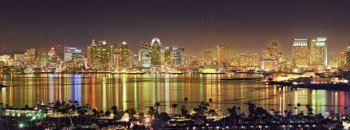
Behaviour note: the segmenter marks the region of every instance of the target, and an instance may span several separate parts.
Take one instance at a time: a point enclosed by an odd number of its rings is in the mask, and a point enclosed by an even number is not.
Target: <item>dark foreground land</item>
[[[50,103],[46,105],[43,104],[32,107],[14,108],[1,104],[2,108],[1,112],[0,127],[1,130],[16,129],[219,129],[264,129],[268,130],[281,129],[338,129],[348,129],[347,125],[349,121],[347,115],[340,115],[333,112],[326,116],[319,114],[314,114],[310,105],[305,105],[297,104],[293,107],[289,104],[290,109],[282,112],[274,110],[266,110],[251,103],[247,103],[248,107],[248,112],[241,112],[240,108],[234,106],[227,109],[227,115],[220,115],[215,110],[211,109],[210,104],[212,100],[208,102],[202,102],[189,113],[185,104],[180,106],[172,103],[173,113],[158,112],[158,108],[162,105],[157,102],[155,105],[150,107],[147,113],[137,112],[133,109],[124,110],[118,110],[117,106],[113,106],[110,110],[104,111],[99,111],[95,108],[91,108],[89,104],[81,105],[75,101]],[[306,107],[308,111],[305,113],[301,111],[293,114],[291,109],[297,110],[301,107]],[[181,107],[181,111],[177,114],[176,107]]]

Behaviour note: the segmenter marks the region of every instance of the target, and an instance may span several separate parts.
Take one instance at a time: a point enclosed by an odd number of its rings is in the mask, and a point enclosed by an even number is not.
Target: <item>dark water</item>
[[[300,111],[306,111],[305,105],[309,104],[314,108],[314,112],[321,113],[332,110],[338,113],[346,113],[344,106],[349,106],[349,92],[320,90],[299,89],[296,91],[291,91],[287,89],[280,90],[273,86],[267,86],[255,81],[228,81],[220,80],[221,78],[240,77],[259,77],[259,75],[235,74],[216,75],[192,74],[177,75],[175,74],[145,74],[141,75],[113,74],[28,74],[24,75],[1,75],[0,79],[12,85],[8,88],[2,88],[0,95],[1,102],[14,106],[20,107],[26,105],[32,106],[42,102],[46,103],[53,102],[58,100],[62,101],[75,100],[81,103],[88,103],[97,108],[105,110],[116,104],[117,108],[125,109],[134,108],[138,110],[146,112],[149,106],[154,105],[156,101],[161,103],[160,111],[172,112],[171,104],[177,103],[179,107],[186,104],[191,108],[197,106],[200,102],[212,99],[211,108],[221,110],[222,113],[226,113],[226,109],[234,105],[242,107],[242,111],[246,111],[247,107],[246,102],[252,102],[267,109],[273,109],[282,111],[289,108],[287,104],[292,104],[293,110],[297,103],[301,103]],[[185,96],[189,99],[187,103],[184,100]]]

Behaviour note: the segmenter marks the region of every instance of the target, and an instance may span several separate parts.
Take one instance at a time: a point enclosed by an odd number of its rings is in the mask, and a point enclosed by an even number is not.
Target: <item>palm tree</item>
[[[308,115],[312,115],[313,113],[312,114],[313,109],[312,109],[311,105],[307,104],[306,107],[308,111]]]
[[[115,105],[111,107],[111,110],[114,112],[112,113],[116,115],[117,113],[117,105],[116,107]]]
[[[288,103],[288,108],[291,113],[291,106],[293,105],[289,104]]]
[[[161,102],[156,102],[155,105],[157,112],[160,112],[158,111],[161,104],[159,103]]]
[[[179,104],[173,103],[172,105],[174,112],[174,114],[175,116],[176,108],[178,105]]]
[[[186,97],[184,98],[185,104],[186,109],[187,108],[187,104],[188,98]]]
[[[297,114],[299,113],[300,109],[299,109],[301,105],[302,104],[298,103],[297,104],[298,109]]]
[[[213,101],[212,98],[209,98],[210,108],[211,110],[212,102]]]
[[[347,111],[348,107],[346,106],[344,106],[345,114],[346,115],[347,115]]]

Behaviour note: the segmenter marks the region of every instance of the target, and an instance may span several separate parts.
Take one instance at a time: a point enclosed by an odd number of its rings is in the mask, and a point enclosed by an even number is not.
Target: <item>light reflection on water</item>
[[[180,106],[185,104],[184,98],[188,97],[188,107],[193,108],[203,101],[207,101],[212,98],[211,108],[218,109],[225,113],[227,108],[234,105],[241,107],[244,112],[247,108],[246,102],[252,102],[267,109],[273,109],[282,111],[288,109],[295,111],[294,107],[297,103],[301,103],[300,111],[306,111],[305,105],[309,104],[313,107],[314,111],[323,113],[332,110],[338,113],[346,113],[344,106],[349,105],[349,92],[335,91],[299,89],[296,91],[291,91],[287,89],[279,90],[272,86],[267,86],[254,81],[232,81],[220,80],[221,78],[240,77],[259,77],[259,75],[236,74],[218,75],[206,75],[198,74],[194,75],[188,74],[184,75],[170,74],[146,74],[142,75],[112,74],[29,74],[25,75],[2,75],[0,79],[10,83],[12,87],[6,88],[2,88],[0,97],[2,102],[11,106],[22,107],[27,104],[31,106],[42,102],[46,103],[53,102],[58,100],[62,101],[75,100],[81,103],[88,103],[99,109],[107,110],[114,105],[123,110],[133,108],[146,112],[149,106],[154,105],[156,101],[161,103],[160,111],[172,112],[171,104],[176,103]],[[290,109],[287,104],[293,104]]]

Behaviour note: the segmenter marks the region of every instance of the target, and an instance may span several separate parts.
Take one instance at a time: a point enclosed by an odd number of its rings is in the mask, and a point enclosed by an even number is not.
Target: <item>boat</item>
[[[165,71],[161,73],[168,74],[183,74],[185,73],[181,71],[177,71],[173,70],[174,71]]]
[[[226,74],[226,72],[224,72],[221,70],[209,68],[205,68],[207,69],[202,69],[200,70],[200,74]]]
[[[246,80],[259,81],[263,79],[261,78],[225,78],[223,79],[219,79],[222,80],[231,80],[235,81]]]
[[[346,79],[334,77],[328,78],[323,78],[305,77],[300,77],[300,78],[293,80],[291,85],[292,87],[303,88],[316,89],[333,90],[350,90],[350,85]]]

